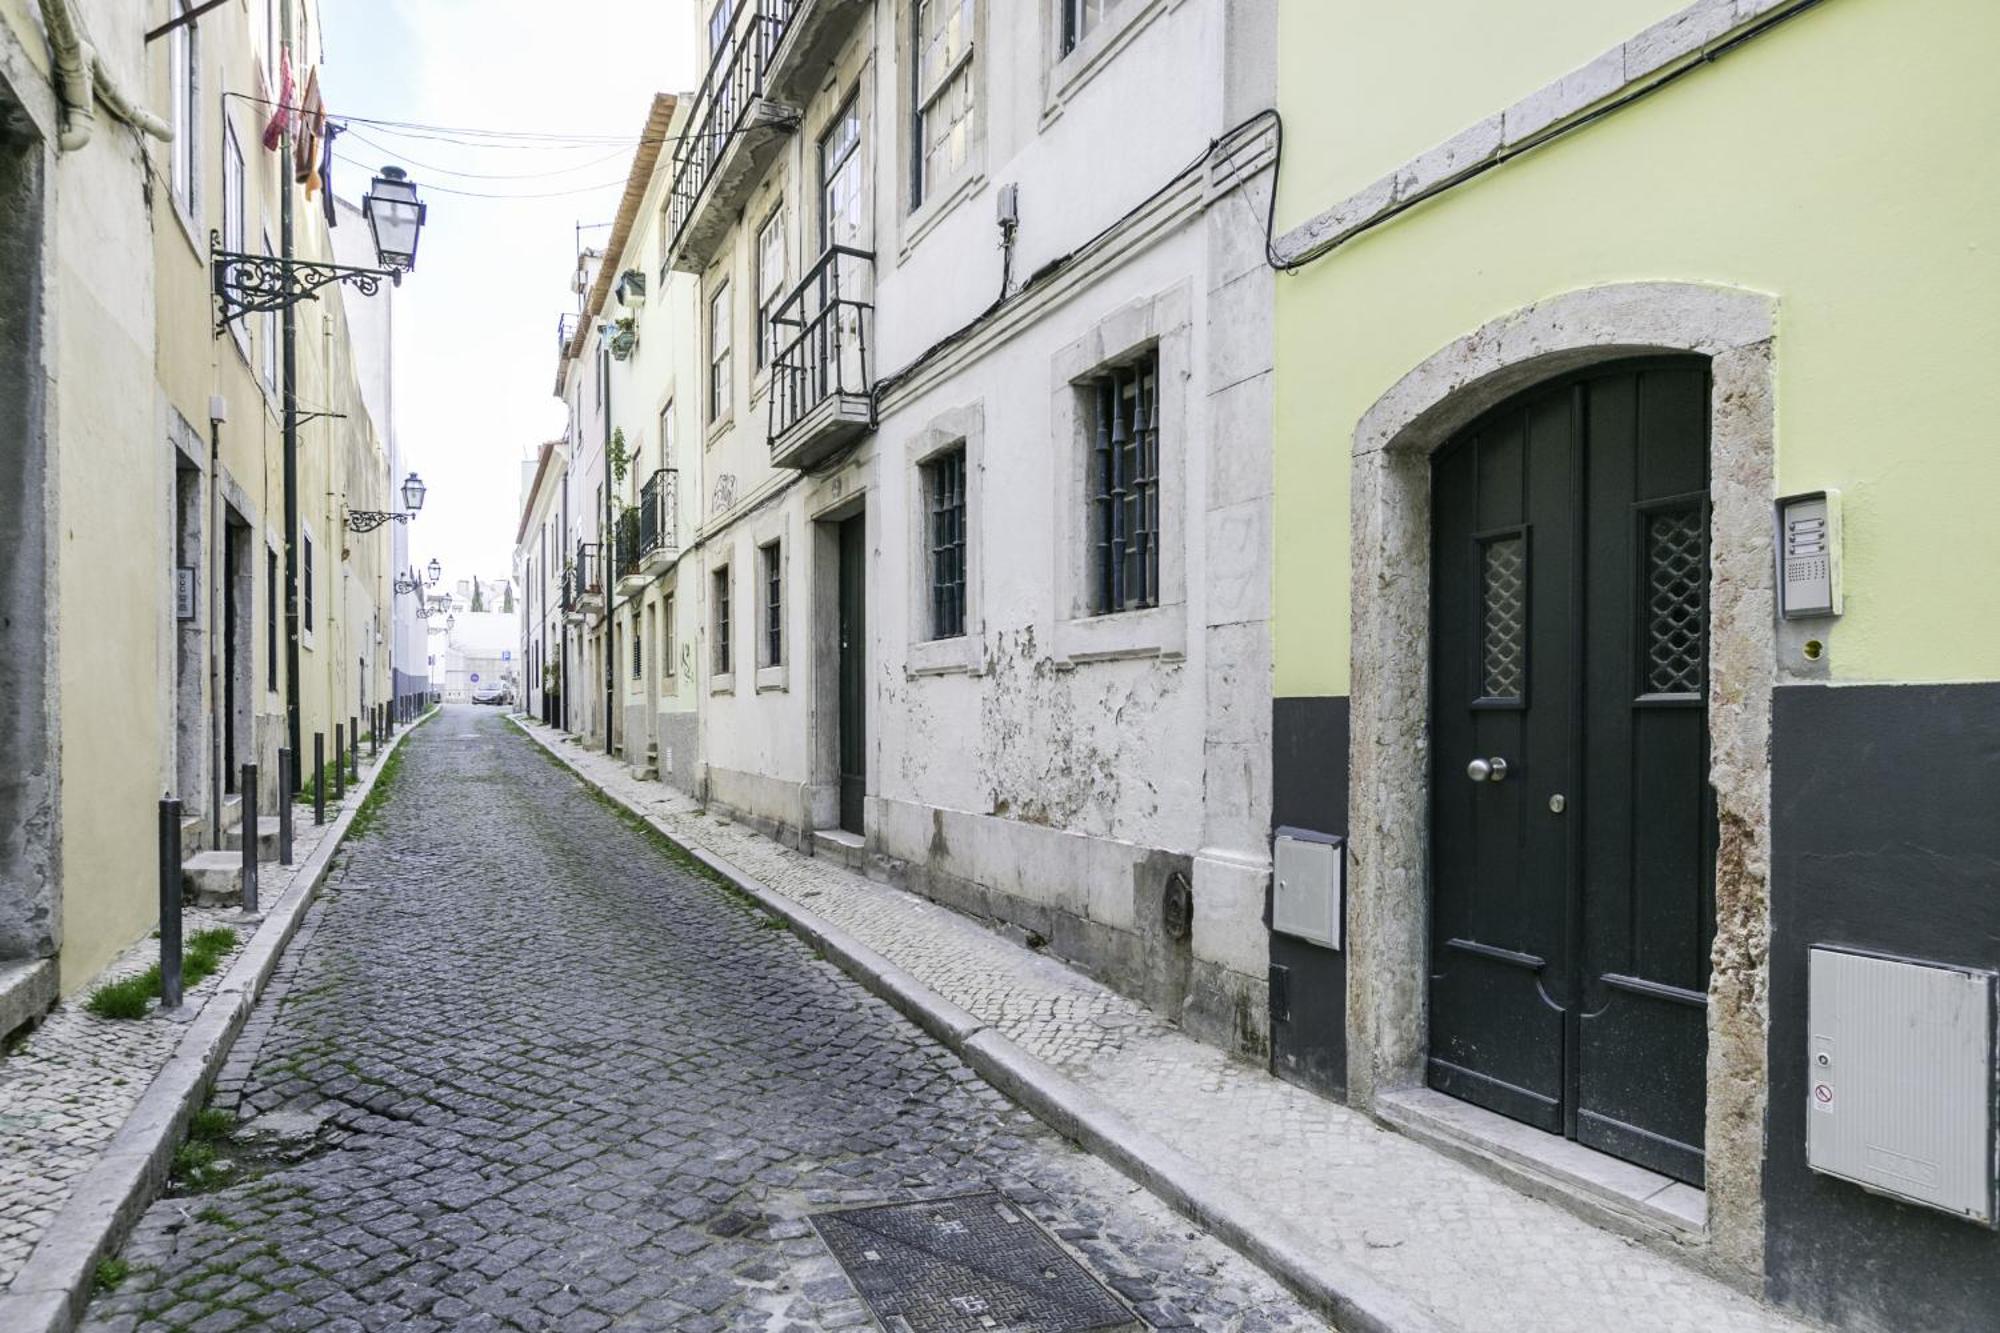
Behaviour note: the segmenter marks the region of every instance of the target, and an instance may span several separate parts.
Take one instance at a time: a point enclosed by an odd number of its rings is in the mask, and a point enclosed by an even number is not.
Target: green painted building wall
[[[2000,477],[1991,423],[2000,417],[2000,170],[1988,139],[2000,118],[1990,62],[2000,43],[2000,8],[1983,0],[1832,0],[1652,97],[1399,216],[1279,283],[1277,298],[1277,521],[1274,614],[1276,694],[1341,695],[1348,689],[1347,586],[1325,572],[1346,569],[1347,456],[1355,421],[1380,394],[1425,357],[1495,317],[1556,293],[1603,283],[1665,279],[1735,284],[1778,299],[1778,489],[1842,489],[1846,522],[1846,613],[1826,638],[1832,678],[1842,682],[2000,680],[2000,525],[1991,512]],[[1483,44],[1483,34],[1446,40],[1453,18],[1404,6],[1286,4],[1280,91],[1287,135],[1279,233],[1412,156],[1618,38]],[[1447,120],[1425,105],[1427,91],[1511,56],[1522,66],[1516,79],[1486,72],[1485,113],[1458,106]],[[1450,7],[1490,28],[1501,9],[1541,27],[1555,4],[1492,5],[1469,0]],[[1374,71],[1361,91],[1314,75],[1313,50]],[[1661,5],[1617,3],[1633,32]],[[1406,133],[1354,126],[1405,116],[1417,126]],[[1385,53],[1446,46],[1435,64]],[[1398,93],[1382,70],[1417,70]],[[1366,10],[1369,24],[1348,35],[1349,12]],[[1380,43],[1377,60],[1353,42]]]

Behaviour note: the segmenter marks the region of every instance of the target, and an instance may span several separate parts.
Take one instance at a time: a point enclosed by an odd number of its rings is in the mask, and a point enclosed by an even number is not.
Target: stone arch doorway
[[[1706,990],[1706,1051],[1702,1095],[1710,1244],[1719,1262],[1755,1272],[1761,1245],[1761,1149],[1764,1121],[1770,697],[1775,674],[1770,507],[1773,495],[1772,299],[1759,293],[1697,284],[1643,283],[1598,287],[1558,296],[1503,316],[1451,343],[1406,374],[1363,415],[1352,440],[1352,650],[1348,1048],[1349,1096],[1357,1106],[1425,1082],[1429,1055],[1433,773],[1446,771],[1445,756],[1433,757],[1433,457],[1493,409],[1539,384],[1638,356],[1706,358],[1710,553],[1705,699],[1709,739],[1707,777],[1715,798],[1715,938]]]

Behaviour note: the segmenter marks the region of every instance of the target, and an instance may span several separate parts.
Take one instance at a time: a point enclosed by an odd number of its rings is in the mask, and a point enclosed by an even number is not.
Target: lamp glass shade
[[[412,472],[402,486],[402,493],[406,509],[413,513],[421,510],[427,488],[416,473]]]
[[[428,564],[427,569],[429,583],[436,584],[441,577],[441,565],[437,559],[433,558]]]
[[[413,268],[420,230],[424,222],[427,207],[418,199],[415,185],[401,168],[388,166],[372,180],[370,192],[363,198],[363,212],[372,234],[379,263],[386,269],[405,271]]]

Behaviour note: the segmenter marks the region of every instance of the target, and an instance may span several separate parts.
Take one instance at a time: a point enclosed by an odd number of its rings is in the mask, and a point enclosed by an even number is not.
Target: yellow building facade
[[[299,258],[334,257],[319,198],[308,200],[262,141],[285,47],[300,83],[318,61],[318,8],[298,0],[223,6],[147,40],[184,7],[11,0],[0,9],[7,100],[25,109],[9,160],[25,193],[16,228],[38,230],[36,250],[9,248],[7,272],[38,324],[15,347],[40,394],[21,423],[25,481],[45,489],[14,496],[28,540],[10,550],[10,604],[29,638],[18,658],[47,666],[45,681],[29,671],[6,743],[28,761],[5,819],[10,844],[24,848],[5,956],[72,991],[154,926],[157,913],[157,801],[169,794],[183,802],[185,852],[216,846],[224,826],[239,820],[241,765],[258,764],[261,811],[273,811],[286,717],[282,400],[278,315],[249,314],[218,334],[211,264],[214,246],[256,255],[281,249],[281,190],[293,189]],[[382,435],[363,404],[342,300],[330,290],[298,313],[299,460],[301,599],[315,619],[301,630],[300,690],[306,743],[388,696],[388,533],[349,533],[346,509],[394,510]],[[68,33],[97,52],[95,88],[63,79]],[[54,997],[41,981],[26,1011]],[[45,800],[35,792],[40,773],[55,779]]]
[[[1978,0],[1426,5],[1283,4],[1279,101],[1287,132],[1276,221],[1277,297],[1274,823],[1347,839],[1344,949],[1273,934],[1273,965],[1288,971],[1290,1014],[1273,1032],[1277,1071],[1392,1120],[1422,1118],[1440,1093],[1659,1174],[1650,1238],[1778,1301],[1857,1327],[1980,1327],[2000,1310],[1992,1231],[1921,1207],[1928,1186],[1833,1169],[1816,1136],[1847,1094],[1823,1056],[1810,977],[1827,954],[1891,957],[1966,977],[2000,968],[1992,800],[2000,742],[2000,530],[1983,511],[2000,465],[1984,436],[2000,399],[2000,264],[1990,238],[2000,179],[1983,134],[2000,113],[1984,63],[2000,34],[2000,12]]]

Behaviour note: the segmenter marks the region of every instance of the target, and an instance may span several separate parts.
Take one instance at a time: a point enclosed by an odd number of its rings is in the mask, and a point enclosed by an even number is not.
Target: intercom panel
[[[1840,497],[1838,491],[1824,491],[1786,497],[1778,502],[1778,582],[1781,613],[1787,619],[1839,616],[1842,610]]]

